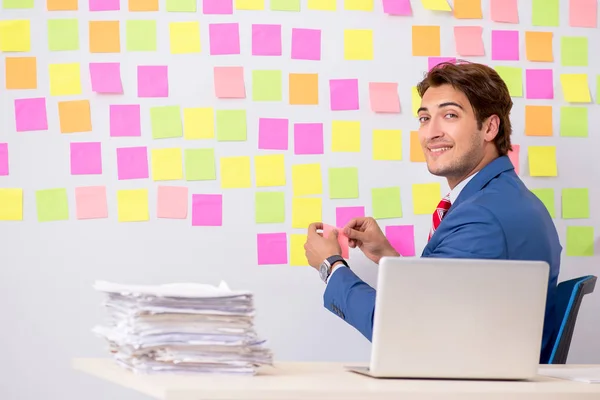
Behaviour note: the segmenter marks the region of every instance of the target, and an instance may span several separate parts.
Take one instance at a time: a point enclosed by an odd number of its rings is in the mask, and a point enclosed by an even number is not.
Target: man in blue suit
[[[443,63],[432,69],[417,86],[422,100],[418,112],[420,141],[430,173],[445,177],[451,190],[440,202],[433,214],[433,221],[427,244],[422,253],[423,257],[530,260],[543,260],[550,264],[550,273],[540,362],[545,363],[550,353],[556,324],[555,297],[562,247],[550,215],[543,203],[527,188],[517,175],[507,154],[512,149],[510,137],[512,131],[509,116],[513,104],[507,87],[495,70],[487,66],[473,63]],[[341,255],[336,232],[326,238],[321,233],[323,223],[310,224],[305,249],[309,264],[318,270],[327,286],[324,295],[324,306],[343,319],[371,341],[376,290],[356,276]],[[372,217],[354,218],[342,230],[348,236],[350,248],[358,247],[371,260],[376,263],[384,256],[399,256]]]

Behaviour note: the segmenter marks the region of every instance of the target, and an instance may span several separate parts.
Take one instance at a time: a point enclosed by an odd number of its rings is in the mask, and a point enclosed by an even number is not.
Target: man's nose
[[[427,140],[431,140],[436,139],[443,136],[443,130],[441,124],[437,118],[431,118],[428,124],[424,127],[425,131],[425,137]]]

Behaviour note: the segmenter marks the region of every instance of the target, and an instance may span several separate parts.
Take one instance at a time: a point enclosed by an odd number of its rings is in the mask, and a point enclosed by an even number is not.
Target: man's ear
[[[490,142],[494,141],[494,140],[497,135],[499,131],[500,120],[497,115],[491,115],[484,124],[484,137],[486,141]]]

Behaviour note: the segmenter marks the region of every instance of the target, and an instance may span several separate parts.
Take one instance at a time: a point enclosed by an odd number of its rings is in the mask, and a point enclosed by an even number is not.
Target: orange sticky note
[[[158,11],[159,9],[158,0],[129,0],[129,11]]]
[[[74,11],[78,10],[78,0],[47,0],[47,11]]]
[[[89,45],[91,53],[120,53],[120,21],[89,21]]]
[[[342,253],[341,256],[346,259],[350,258],[349,257],[349,252],[348,237],[344,234],[342,229],[333,227],[332,225],[323,224],[323,237],[328,238],[332,231],[335,229],[338,231],[338,242],[341,248]]]
[[[440,56],[441,49],[440,40],[440,26],[413,25],[412,30],[412,56]]]
[[[6,89],[37,89],[37,65],[35,57],[7,57],[5,61],[5,67]]]
[[[525,134],[528,136],[552,136],[553,132],[552,113],[552,106],[540,105],[525,105],[525,120],[526,124],[525,129]]]
[[[418,135],[418,131],[410,131],[410,162],[424,162],[426,161]]]
[[[91,122],[90,105],[89,100],[77,100],[73,101],[64,101],[58,103],[59,116],[61,133],[88,132],[92,130]]]
[[[297,105],[318,105],[318,74],[303,74],[291,73],[289,76],[289,103]]]
[[[525,31],[526,53],[526,57],[528,61],[549,62],[553,62],[553,47],[552,43],[553,37],[553,32]]]
[[[482,19],[482,15],[481,0],[454,0],[454,17],[460,19]]]

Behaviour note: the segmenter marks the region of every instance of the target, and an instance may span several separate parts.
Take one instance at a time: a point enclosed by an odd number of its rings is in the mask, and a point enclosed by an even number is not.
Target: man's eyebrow
[[[438,105],[438,108],[442,108],[450,106],[454,106],[464,110],[464,108],[459,104],[455,102],[445,102]],[[417,113],[418,113],[422,111],[428,112],[428,108],[426,107],[419,107],[417,111]]]

